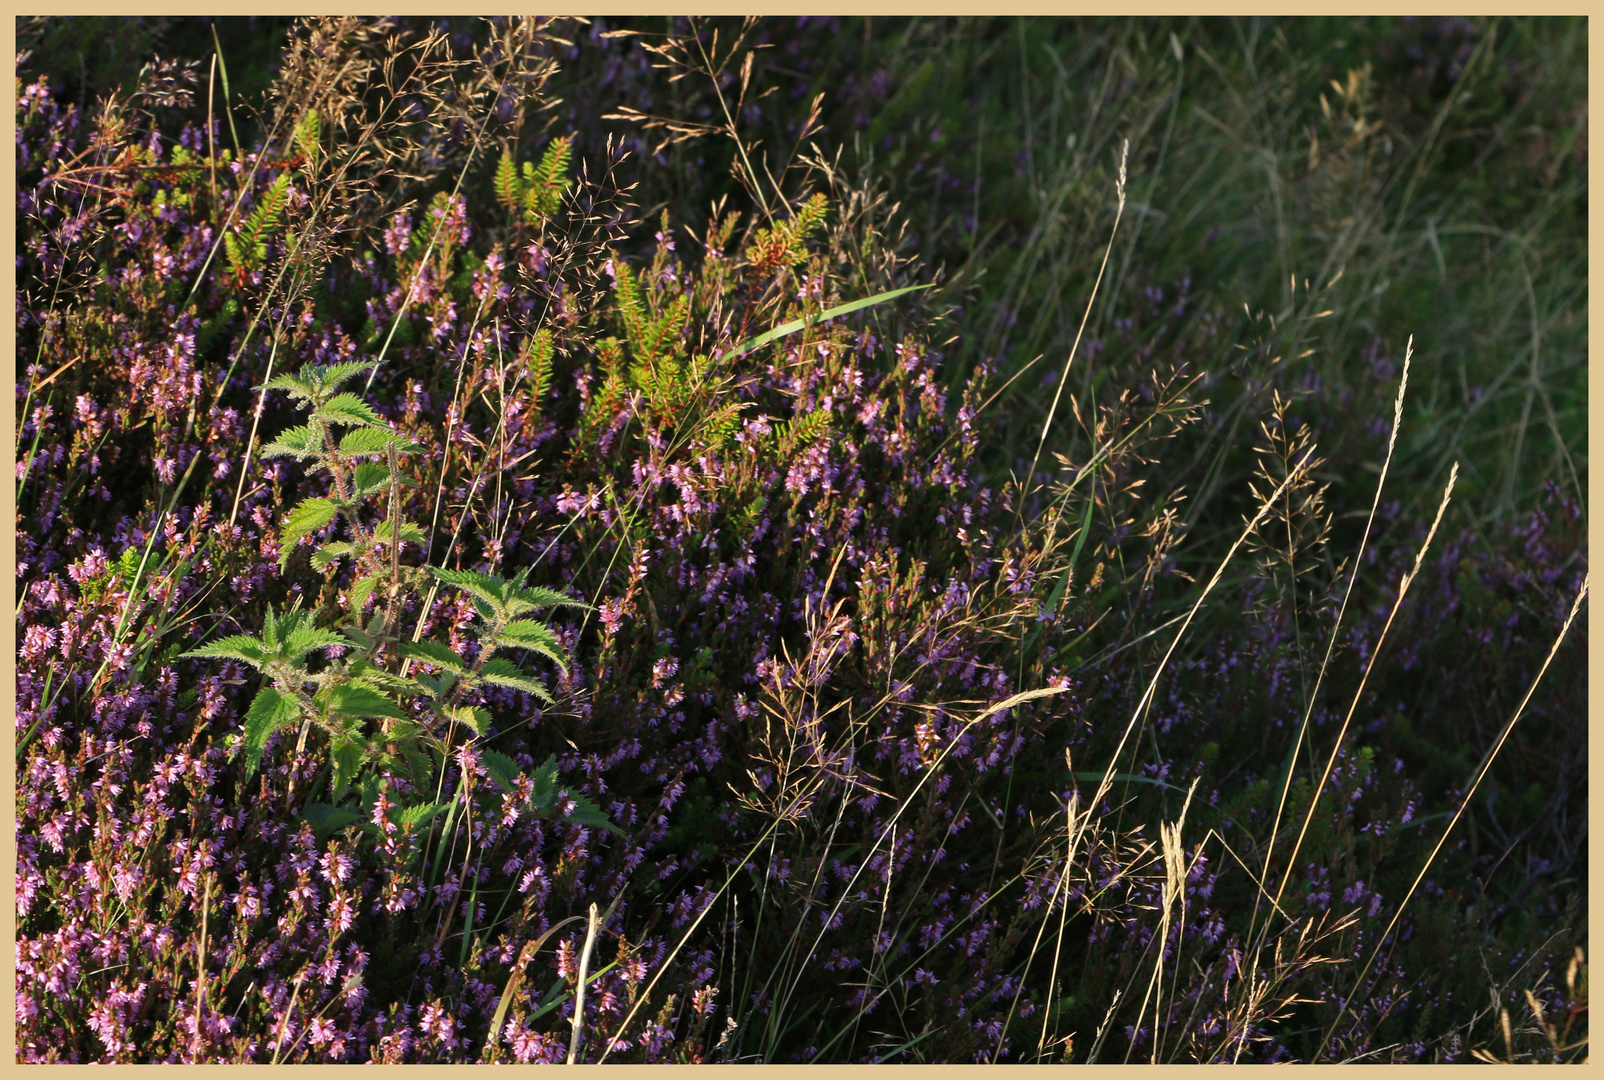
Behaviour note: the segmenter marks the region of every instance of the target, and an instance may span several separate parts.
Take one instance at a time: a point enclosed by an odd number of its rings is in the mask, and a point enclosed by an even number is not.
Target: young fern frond
[[[504,152],[498,163],[493,183],[497,199],[509,212],[517,213],[522,210],[524,203],[524,195],[523,184],[515,167],[511,155]]]
[[[309,109],[295,128],[293,138],[294,144],[306,160],[307,166],[309,170],[315,167],[320,149],[320,124],[319,115],[316,109]]]
[[[526,162],[526,185],[523,192],[526,221],[540,226],[552,219],[559,209],[566,190],[572,151],[572,138],[564,136],[553,139],[546,151],[538,168],[530,170]]]
[[[278,176],[263,195],[262,200],[242,224],[237,235],[225,233],[225,244],[230,262],[236,274],[242,279],[258,270],[266,259],[268,236],[280,226],[292,175],[286,171]]]

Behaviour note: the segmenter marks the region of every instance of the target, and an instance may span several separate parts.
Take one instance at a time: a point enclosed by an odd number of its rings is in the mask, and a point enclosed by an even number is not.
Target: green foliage
[[[471,570],[402,565],[394,545],[422,547],[427,538],[420,525],[393,517],[394,491],[405,482],[399,459],[419,449],[389,426],[359,395],[338,389],[371,363],[307,367],[269,380],[267,388],[285,391],[308,411],[305,424],[287,429],[265,448],[263,456],[290,456],[331,477],[331,495],[305,498],[290,511],[279,533],[282,569],[300,540],[331,526],[343,529],[344,537],[324,544],[310,559],[314,572],[329,573],[349,561],[352,579],[344,609],[329,626],[317,626],[308,611],[266,612],[259,637],[233,634],[185,655],[242,661],[265,677],[247,716],[242,746],[246,776],[256,773],[272,735],[300,723],[314,728],[327,759],[331,802],[306,811],[315,829],[331,830],[360,821],[361,814],[339,801],[353,785],[369,784],[388,770],[401,770],[416,790],[432,790],[436,771],[449,759],[454,739],[465,730],[471,742],[491,737],[493,718],[471,699],[486,687],[508,687],[552,704],[554,697],[539,676],[496,653],[520,651],[544,657],[566,671],[567,656],[554,630],[531,615],[545,608],[590,606],[555,590],[527,584],[528,567],[509,578]],[[471,629],[480,646],[472,662],[441,641],[403,639],[400,622],[407,604],[430,578],[468,594],[480,619]],[[555,762],[537,772],[531,806],[535,813],[557,812]],[[569,817],[586,826],[613,827],[594,805],[579,800]],[[403,819],[420,826],[437,811],[403,807]],[[315,668],[308,660],[311,655],[334,646],[345,652]],[[422,700],[427,718],[420,726],[409,701]],[[364,608],[376,596],[382,610],[365,620]],[[333,428],[351,428],[336,444]]]
[[[559,210],[568,186],[572,152],[572,137],[553,138],[538,166],[526,161],[518,168],[510,154],[504,153],[497,165],[493,181],[496,199],[522,223],[538,228],[551,221]]]
[[[236,281],[243,282],[263,266],[266,259],[268,239],[281,223],[292,177],[290,172],[284,172],[274,181],[263,195],[257,206],[240,226],[238,232],[225,232],[223,239],[229,262],[234,271]]]
[[[315,167],[320,149],[320,121],[317,109],[309,109],[296,126],[293,138],[294,144],[305,158],[309,170]]]

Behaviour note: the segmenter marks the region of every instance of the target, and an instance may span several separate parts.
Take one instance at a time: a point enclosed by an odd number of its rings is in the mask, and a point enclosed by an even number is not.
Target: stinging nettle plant
[[[528,568],[508,579],[482,572],[402,564],[401,547],[425,544],[423,528],[401,517],[402,456],[422,449],[395,433],[359,396],[338,387],[377,363],[373,361],[302,367],[297,374],[276,376],[264,388],[284,390],[310,410],[306,424],[287,429],[262,454],[305,461],[331,478],[331,495],[305,498],[290,513],[280,533],[280,569],[286,567],[300,540],[341,521],[346,538],[325,543],[311,556],[312,569],[323,572],[343,559],[352,560],[354,576],[340,618],[324,628],[297,605],[279,614],[268,608],[260,637],[232,635],[185,655],[238,660],[261,672],[266,679],[247,712],[243,743],[246,778],[255,775],[271,736],[301,726],[295,753],[301,754],[314,727],[327,738],[330,805],[310,804],[305,813],[315,826],[330,829],[356,823],[367,815],[356,807],[336,805],[355,783],[367,805],[374,802],[387,774],[403,774],[415,792],[432,788],[462,727],[478,740],[490,734],[491,715],[470,699],[482,687],[504,687],[555,703],[542,679],[501,654],[516,650],[544,656],[566,671],[566,653],[550,626],[531,615],[544,608],[590,606],[551,589],[527,585]],[[471,660],[439,640],[408,640],[399,626],[407,604],[431,579],[467,592],[478,618],[472,629],[479,648]],[[521,790],[534,813],[553,813],[559,805],[556,759],[551,757]],[[520,769],[509,755],[482,748],[478,752],[492,778],[507,792],[520,791]],[[594,804],[570,794],[569,819],[619,832]],[[403,811],[431,816],[443,806],[424,804]],[[311,658],[320,652],[328,661],[314,670]],[[381,520],[373,520],[378,503],[387,508]]]

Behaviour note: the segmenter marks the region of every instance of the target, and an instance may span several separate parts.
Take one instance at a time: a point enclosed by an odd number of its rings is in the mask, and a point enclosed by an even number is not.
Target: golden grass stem
[[[1022,512],[1024,501],[1029,493],[1045,441],[1050,430],[1070,371],[1104,275],[1126,202],[1126,187],[1129,140],[1123,142],[1116,189],[1117,199],[1116,216],[1095,281],[1062,373],[1030,467],[1021,485],[1019,511]]]
[[[585,992],[590,959],[600,924],[600,918],[597,904],[592,903],[589,907],[586,937],[582,949],[577,976],[571,1037],[566,1064],[575,1065],[582,1033]]]

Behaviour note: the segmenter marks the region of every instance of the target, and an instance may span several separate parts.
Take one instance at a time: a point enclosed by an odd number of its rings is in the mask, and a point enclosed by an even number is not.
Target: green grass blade
[[[724,359],[733,359],[812,325],[866,308],[884,303],[912,292],[933,287],[932,283],[901,288],[854,301],[825,310],[817,315],[789,321],[741,344],[725,355]]]

